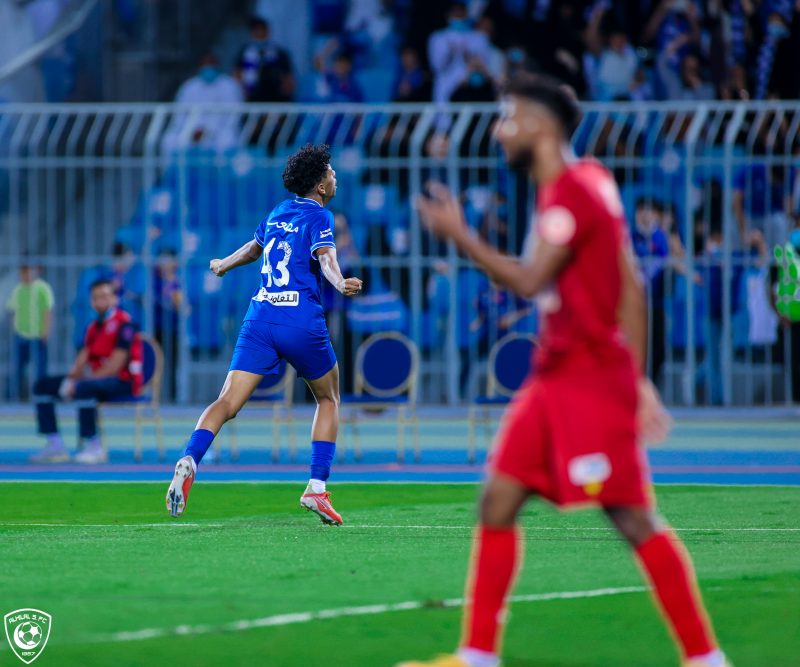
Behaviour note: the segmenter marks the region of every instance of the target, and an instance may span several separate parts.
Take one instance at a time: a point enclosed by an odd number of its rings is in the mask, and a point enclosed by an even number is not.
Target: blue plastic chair
[[[277,374],[264,376],[249,399],[248,405],[255,402],[272,407],[272,421],[271,455],[273,462],[278,462],[280,458],[280,430],[285,422],[288,434],[290,457],[293,462],[296,457],[296,444],[293,431],[292,404],[292,391],[296,375],[294,369],[282,360]],[[239,455],[238,444],[238,433],[235,419],[229,422],[228,429],[230,440],[230,452],[232,461],[236,461]]]
[[[149,419],[153,422],[155,429],[159,460],[165,460],[165,451],[163,433],[163,423],[160,411],[161,386],[164,366],[164,359],[161,347],[155,339],[145,334],[138,334],[143,346],[143,357],[142,366],[143,382],[139,395],[123,396],[105,401],[101,404],[117,407],[132,407],[134,411],[134,455],[136,461],[142,461],[142,424],[145,419]]]
[[[357,424],[358,410],[398,410],[398,427],[397,452],[398,462],[405,459],[405,429],[410,422],[413,430],[415,459],[420,459],[418,424],[415,411],[419,360],[419,353],[416,345],[400,332],[384,332],[372,335],[359,346],[355,363],[354,394],[342,396],[342,405],[350,408],[343,421],[352,425],[356,460],[360,460],[362,455]],[[344,447],[340,451],[340,458],[344,453]]]
[[[476,398],[469,411],[468,462],[475,463],[475,436],[476,424],[479,418],[486,434],[491,410],[495,408],[504,408],[521,386],[530,373],[531,369],[533,350],[537,340],[533,335],[520,333],[510,333],[495,343],[490,351],[488,363],[486,393]]]

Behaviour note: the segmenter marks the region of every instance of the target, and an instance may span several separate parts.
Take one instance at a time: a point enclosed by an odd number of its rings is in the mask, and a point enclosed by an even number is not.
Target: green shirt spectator
[[[24,398],[26,394],[27,369],[30,361],[33,360],[35,380],[46,376],[48,360],[47,340],[51,326],[51,316],[54,303],[53,291],[48,283],[40,278],[38,266],[24,265],[20,267],[20,281],[13,290],[6,304],[9,311],[13,312],[14,346],[14,374],[9,378],[8,391],[8,400],[19,400]]]
[[[49,284],[40,278],[36,278],[29,282],[23,280],[13,290],[7,304],[7,308],[14,313],[14,330],[17,335],[27,339],[45,339],[49,333],[50,317],[54,302],[53,291]]]

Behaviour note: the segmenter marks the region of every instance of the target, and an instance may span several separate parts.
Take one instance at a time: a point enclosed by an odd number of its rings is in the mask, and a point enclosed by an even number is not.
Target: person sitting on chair
[[[69,373],[65,376],[48,376],[37,381],[33,391],[39,433],[46,435],[47,443],[43,450],[31,457],[31,462],[67,462],[70,457],[58,429],[54,402],[58,399],[76,401],[79,413],[79,438],[83,443],[83,447],[74,458],[75,462],[89,464],[104,463],[109,458],[97,434],[97,403],[121,397],[135,397],[141,388],[143,376],[143,345],[129,314],[118,307],[118,298],[111,280],[99,279],[90,286],[91,305],[98,317],[88,325],[81,348]]]

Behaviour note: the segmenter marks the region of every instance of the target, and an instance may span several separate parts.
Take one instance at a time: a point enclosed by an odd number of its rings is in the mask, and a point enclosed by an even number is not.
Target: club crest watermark
[[[40,610],[29,609],[19,609],[5,614],[4,619],[5,633],[13,652],[24,664],[31,664],[43,651],[49,638],[51,629],[51,615]]]

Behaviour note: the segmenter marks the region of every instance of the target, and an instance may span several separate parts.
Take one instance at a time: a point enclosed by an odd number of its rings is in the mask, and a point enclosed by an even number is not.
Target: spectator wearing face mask
[[[244,100],[241,85],[233,78],[222,71],[217,57],[210,52],[201,58],[197,74],[180,85],[174,102],[187,108],[187,113],[177,112],[164,138],[164,148],[167,152],[183,147],[185,142],[219,150],[224,150],[237,144],[239,135],[239,116],[235,111],[206,109],[203,113],[188,113],[190,105],[195,111],[197,105],[236,104]]]
[[[467,75],[461,84],[453,93],[451,97],[451,101],[456,103],[461,102],[493,102],[496,98],[496,90],[491,78],[484,64],[478,59],[473,57],[469,61]]]
[[[259,17],[254,17],[249,20],[250,39],[242,48],[236,60],[236,78],[242,83],[247,100],[251,102],[287,102],[292,100],[295,88],[295,82],[292,72],[291,61],[287,51],[276,44],[272,38],[270,23]]]
[[[455,2],[450,7],[447,27],[432,34],[428,42],[428,51],[429,61],[434,75],[433,98],[434,102],[447,102],[453,93],[467,75],[469,58],[474,57],[484,62],[488,62],[490,58],[489,44],[485,34],[474,29],[468,17],[466,5],[462,2]]]
[[[659,55],[657,62],[659,77],[666,92],[666,98],[672,100],[685,100],[702,101],[715,99],[715,91],[713,86],[703,78],[699,57],[693,52],[686,54],[680,62],[679,72],[675,72],[670,65],[670,61],[673,50],[668,48]]]

